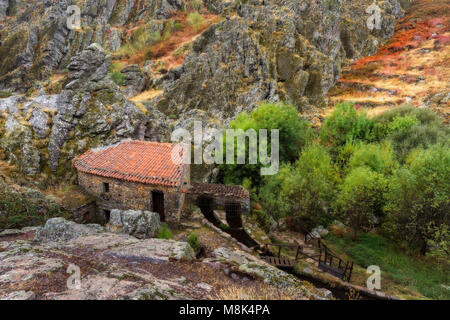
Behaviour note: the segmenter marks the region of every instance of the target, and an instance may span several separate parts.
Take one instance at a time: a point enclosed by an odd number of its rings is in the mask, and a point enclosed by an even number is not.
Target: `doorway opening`
[[[110,216],[111,212],[110,210],[103,210],[104,217],[105,221],[105,224],[108,224],[110,220]]]
[[[164,198],[164,194],[162,191],[156,190],[152,192],[152,211],[158,213],[160,217],[160,221],[163,222],[165,221],[165,217]]]

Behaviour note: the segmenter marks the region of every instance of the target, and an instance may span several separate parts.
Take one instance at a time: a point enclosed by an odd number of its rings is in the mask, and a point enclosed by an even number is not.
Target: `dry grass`
[[[84,193],[81,187],[74,185],[69,185],[61,184],[61,185],[48,188],[44,193],[47,195],[51,195],[57,198],[62,206],[67,209],[72,209],[77,208],[91,201],[92,199]]]
[[[163,93],[163,90],[156,90],[152,89],[143,92],[129,99],[130,100],[134,102],[144,101],[151,100],[157,96]]]
[[[221,289],[212,299],[225,300],[303,300],[306,298],[301,295],[299,290],[289,289],[279,289],[273,286],[267,285],[263,283],[258,283],[249,287],[235,286],[232,285]]]
[[[124,56],[119,52],[115,55],[120,56],[120,62],[125,65],[134,64],[142,65],[146,59],[147,55],[151,56],[151,60],[157,60],[161,62],[158,66],[159,67],[163,66],[166,70],[182,64],[184,60],[184,56],[176,51],[184,45],[192,41],[200,34],[212,24],[218,22],[221,18],[218,16],[213,14],[207,13],[202,14],[204,19],[204,23],[201,27],[197,29],[190,25],[187,20],[189,12],[182,13],[178,13],[170,19],[177,21],[178,24],[182,26],[180,29],[176,29],[165,35],[161,35],[161,39],[155,43],[138,49],[134,48],[130,49],[125,48],[125,51],[129,52],[128,56]],[[134,26],[126,31],[130,34],[140,26]]]

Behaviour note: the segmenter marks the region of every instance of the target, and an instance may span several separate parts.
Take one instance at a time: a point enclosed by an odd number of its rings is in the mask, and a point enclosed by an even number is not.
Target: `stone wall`
[[[183,185],[178,187],[170,187],[158,185],[143,184],[121,180],[94,175],[81,172],[78,172],[78,179],[79,185],[83,187],[85,191],[97,198],[97,205],[100,211],[116,209],[126,210],[130,209],[137,210],[145,210],[152,211],[153,207],[152,200],[152,191],[162,191],[164,194],[165,220],[169,222],[178,222],[180,218],[181,210],[184,201],[185,195],[182,191]],[[109,183],[109,192],[105,193],[103,190],[103,183]],[[188,172],[184,174],[188,180]]]

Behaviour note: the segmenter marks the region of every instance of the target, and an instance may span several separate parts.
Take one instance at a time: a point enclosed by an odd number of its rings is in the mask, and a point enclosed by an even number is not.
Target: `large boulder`
[[[239,250],[233,250],[228,248],[220,247],[213,251],[212,256],[220,262],[225,262],[237,268],[239,272],[247,274],[261,279],[266,283],[277,287],[281,289],[293,289],[300,290],[305,297],[317,299],[327,299],[310,285],[307,289],[306,283],[301,281],[293,275],[281,270],[250,254]]]
[[[135,236],[137,238],[142,239],[155,237],[160,226],[160,221],[159,214],[154,212],[146,211],[142,211],[130,210],[124,211],[115,209],[111,211],[109,224],[107,225],[106,229],[111,232],[118,233],[123,233]]]
[[[171,240],[161,239],[146,239],[133,244],[114,248],[107,252],[108,255],[125,259],[129,259],[134,261],[149,262],[161,262],[168,261],[170,258],[175,259],[195,259],[195,254],[192,248],[188,243]]]
[[[83,236],[87,236],[97,234],[104,231],[103,227],[97,224],[78,224],[74,222],[67,220],[63,218],[57,217],[57,218],[48,219],[43,229],[38,230],[34,240],[43,242],[52,241],[65,241],[77,238]]]

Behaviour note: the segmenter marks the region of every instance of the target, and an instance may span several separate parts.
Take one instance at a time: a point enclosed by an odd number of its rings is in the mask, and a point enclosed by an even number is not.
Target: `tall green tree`
[[[307,145],[313,138],[313,130],[308,122],[300,119],[298,112],[293,106],[281,103],[263,103],[250,114],[244,112],[238,115],[230,124],[230,129],[241,129],[245,131],[249,129],[253,129],[257,132],[261,129],[266,129],[268,132],[268,149],[270,154],[271,149],[270,140],[270,133],[273,128],[279,130],[279,157],[281,163],[293,163],[297,159],[301,149]],[[221,171],[224,183],[237,184],[242,184],[243,178],[250,178],[254,187],[259,187],[262,180],[260,172],[261,162],[258,156],[258,164],[248,164],[248,140],[244,146],[237,146],[237,140],[234,140],[235,150],[239,148],[244,148],[246,152],[247,160],[245,165],[237,164],[230,165],[226,164],[220,166]]]
[[[335,158],[342,148],[348,143],[360,140],[368,142],[372,140],[372,134],[373,122],[367,118],[366,113],[356,110],[354,103],[345,102],[347,103],[341,103],[337,105],[335,110],[331,115],[327,117],[320,132],[320,139],[323,144],[330,147],[332,153]]]
[[[450,149],[442,145],[436,145],[428,149],[416,152],[411,154],[405,166],[396,172],[389,183],[388,191],[385,196],[386,200],[385,210],[387,214],[387,218],[383,228],[395,239],[405,239],[409,245],[419,248],[424,255],[427,247],[427,241],[433,237],[432,230],[436,227],[440,228],[442,224],[449,225],[450,191]]]
[[[292,165],[284,166],[276,176],[266,179],[266,183],[261,189],[261,201],[265,207],[277,213],[276,217],[283,216],[289,216],[293,218],[296,223],[301,224],[304,229],[309,229],[320,224],[325,224],[330,221],[331,217],[330,203],[333,197],[336,183],[338,178],[330,157],[324,147],[318,145],[308,147],[302,152],[299,159]]]
[[[368,231],[378,223],[379,219],[382,215],[383,199],[383,194],[385,190],[386,181],[382,174],[376,172],[364,166],[354,169],[346,176],[338,191],[334,206],[337,214],[353,229],[353,239],[356,240],[360,231]]]

